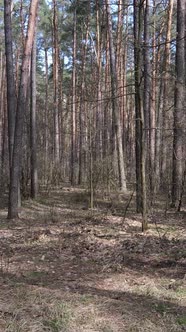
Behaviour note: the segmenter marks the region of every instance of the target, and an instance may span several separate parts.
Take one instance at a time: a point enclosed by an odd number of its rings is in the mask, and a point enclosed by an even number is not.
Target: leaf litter
[[[11,222],[6,222],[4,210],[1,210],[0,245],[0,280],[1,284],[0,299],[0,331],[22,332],[67,331],[76,332],[86,331],[105,332],[144,331],[155,332],[163,331],[167,332],[186,331],[186,231],[183,215],[170,212],[165,218],[163,212],[154,213],[152,221],[149,217],[150,225],[149,229],[145,234],[141,233],[141,217],[130,210],[123,221],[122,212],[125,202],[121,200],[119,211],[112,206],[112,211],[99,206],[93,211],[84,208],[84,201],[85,193],[80,190],[69,190],[65,189],[52,193],[45,202],[45,196],[41,196],[37,201],[26,201],[19,220]]]

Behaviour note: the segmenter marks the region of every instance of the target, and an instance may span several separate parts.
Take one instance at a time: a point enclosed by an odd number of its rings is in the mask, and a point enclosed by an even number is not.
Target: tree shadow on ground
[[[155,296],[147,294],[137,294],[134,288],[131,292],[122,288],[120,292],[110,285],[110,289],[105,289],[104,277],[112,279],[113,275],[121,274],[125,279],[125,274],[132,277],[153,279],[162,278],[173,279],[183,279],[186,271],[186,240],[174,238],[174,229],[172,239],[163,234],[139,233],[140,222],[133,216],[137,222],[133,227],[133,220],[126,219],[128,226],[121,224],[121,220],[115,219],[110,216],[93,216],[85,213],[80,209],[76,210],[76,206],[63,200],[63,205],[55,222],[50,222],[51,214],[46,214],[48,222],[39,219],[39,214],[32,221],[28,219],[20,220],[16,223],[10,223],[6,230],[2,230],[0,241],[2,251],[1,272],[3,284],[14,284],[33,285],[60,292],[68,291],[72,294],[89,295],[104,301],[104,308],[114,314],[119,310],[121,317],[124,310],[140,317],[141,311],[146,319],[151,319],[151,314],[157,314],[157,318],[170,313],[175,316],[184,313],[185,308],[166,298],[162,300]],[[160,219],[161,225],[172,225],[172,221],[166,220]],[[71,206],[71,212],[65,209]],[[51,207],[55,207],[52,200]]]
[[[133,317],[133,322],[136,320],[144,322],[146,320],[152,321],[157,327],[161,327],[161,325],[167,318],[168,322],[172,316],[175,320],[182,316],[185,317],[186,307],[178,304],[173,300],[167,299],[160,299],[155,296],[147,294],[138,294],[134,292],[121,290],[107,289],[101,286],[103,280],[103,276],[95,276],[95,280],[93,280],[96,286],[90,286],[84,281],[82,279],[78,282],[74,279],[70,280],[70,277],[67,283],[62,280],[55,280],[51,273],[40,272],[31,279],[27,278],[18,278],[10,273],[5,275],[4,284],[7,280],[7,285],[11,280],[11,288],[14,282],[14,287],[22,285],[26,288],[30,286],[37,286],[41,289],[50,289],[50,291],[57,291],[61,296],[67,292],[72,295],[72,300],[74,295],[83,296],[85,300],[91,296],[91,299],[100,307],[101,303],[101,311],[107,314],[105,315],[119,316],[122,321],[128,316]],[[40,278],[40,282],[36,281],[33,280]],[[48,282],[44,282],[46,278]],[[182,331],[181,327],[179,331]]]

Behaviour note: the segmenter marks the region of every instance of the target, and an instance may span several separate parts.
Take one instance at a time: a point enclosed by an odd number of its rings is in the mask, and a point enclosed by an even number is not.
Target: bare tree
[[[76,0],[75,0],[74,7],[73,26],[73,60],[72,79],[72,110],[71,129],[71,174],[70,176],[71,184],[75,184],[75,170],[76,150],[76,65],[77,45],[77,15],[76,10],[77,12],[76,4],[77,6]]]
[[[142,221],[142,229],[143,231],[147,229],[147,218],[146,185],[146,154],[145,131],[145,123],[143,106],[142,85],[142,44],[143,22],[143,0],[134,0],[134,55],[135,77],[135,102],[136,124],[136,196],[137,212],[142,213],[143,220]]]
[[[12,30],[11,13],[12,1],[10,0],[4,0],[4,16],[5,38],[5,44],[6,60],[6,64],[7,86],[7,96],[8,118],[8,127],[9,149],[9,162],[10,170],[12,163],[12,159],[14,140],[15,119],[16,109],[16,92],[15,88],[14,71],[13,57],[12,38]]]
[[[36,30],[33,45],[31,59],[31,84],[30,115],[30,135],[31,155],[31,196],[32,198],[36,198],[38,191],[38,182],[37,161],[37,149],[36,124]]]
[[[37,14],[38,0],[32,0],[30,6],[27,34],[24,50],[22,62],[20,83],[19,87],[19,91],[17,105],[14,142],[12,160],[12,165],[10,177],[9,199],[8,214],[8,219],[18,218],[18,190],[19,184],[21,163],[22,157],[22,145],[23,123],[27,96],[29,77],[29,68],[32,48],[33,44],[35,29],[36,16]]]
[[[183,156],[184,144],[183,138],[185,122],[185,111],[184,107],[185,101],[185,48],[185,43],[184,39],[185,35],[185,0],[177,0],[177,27],[176,50],[176,80],[175,85],[174,108],[174,124],[173,153],[173,157],[172,180],[172,204],[174,207],[178,205],[180,198],[182,182],[183,170]]]
[[[114,126],[116,135],[117,147],[118,164],[119,174],[119,184],[120,188],[123,192],[127,190],[126,179],[124,163],[123,147],[122,140],[122,134],[120,117],[120,113],[118,99],[118,81],[116,68],[116,64],[114,48],[112,30],[112,23],[110,5],[108,0],[106,0],[106,7],[108,26],[109,43],[110,63],[111,85],[112,101],[112,105],[114,120]]]
[[[54,53],[53,73],[54,89],[54,161],[56,165],[59,164],[60,159],[59,132],[59,65],[59,51],[58,30],[58,23],[57,8],[57,4],[56,0],[53,0],[53,33]]]

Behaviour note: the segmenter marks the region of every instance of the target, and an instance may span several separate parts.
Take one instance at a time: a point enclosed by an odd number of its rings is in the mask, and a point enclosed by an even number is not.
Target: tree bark
[[[144,124],[144,116],[142,98],[142,43],[143,21],[143,0],[134,0],[134,55],[135,77],[135,102],[136,124],[136,185],[136,202],[137,212],[142,213],[142,231],[144,231],[148,228],[147,221],[147,213],[146,190],[146,160]]]
[[[21,76],[19,88],[19,92],[17,104],[17,108],[15,128],[14,143],[12,159],[12,165],[10,179],[9,199],[8,214],[9,219],[18,218],[18,191],[20,175],[20,171],[22,156],[22,144],[23,124],[26,102],[28,82],[29,80],[29,67],[31,54],[33,43],[35,28],[36,16],[37,14],[38,0],[32,0],[30,6],[28,26],[27,32],[27,36],[24,50],[21,71]]]
[[[185,43],[184,39],[185,35],[185,0],[177,0],[177,28],[176,51],[176,80],[175,85],[174,108],[174,123],[173,152],[173,158],[172,181],[172,206],[176,207],[179,203],[182,183],[183,155],[184,148],[183,144],[183,140],[185,121],[185,111],[184,107],[185,101],[185,53],[184,55],[185,47]]]
[[[30,111],[30,136],[31,156],[31,197],[35,199],[38,193],[38,180],[37,159],[37,142],[36,121],[36,30],[35,33],[32,51],[31,60],[31,90]]]
[[[49,131],[48,128],[48,93],[49,91],[48,86],[48,50],[46,46],[45,48],[45,113],[44,117],[45,125],[45,149],[44,147],[45,151],[44,163],[45,163],[44,169],[44,173],[45,183],[47,178],[48,158],[48,150],[49,146],[48,135],[49,134],[48,131]]]
[[[108,0],[106,0],[106,6],[108,25],[109,44],[110,58],[110,68],[111,80],[112,106],[114,118],[114,124],[116,136],[117,146],[118,163],[119,177],[119,184],[121,191],[127,191],[126,179],[124,163],[123,147],[122,142],[122,134],[120,116],[119,106],[118,99],[118,81],[116,69],[116,65],[114,49],[112,30],[112,22],[111,18],[110,5]]]
[[[85,78],[86,60],[88,39],[89,27],[89,18],[90,20],[89,13],[86,22],[86,23],[85,43],[82,50],[82,71],[81,92],[80,101],[79,120],[79,127],[80,131],[79,136],[79,169],[78,180],[78,184],[82,184],[84,172],[83,171],[83,165],[85,150],[85,103],[84,98],[85,100]]]
[[[75,3],[74,11],[73,24],[73,60],[72,79],[72,110],[71,129],[71,175],[71,179],[70,180],[72,185],[74,185],[76,180],[75,172],[76,172],[75,166],[76,156],[76,65],[77,45],[77,30],[76,32],[77,26],[77,15],[76,10],[77,12],[76,4],[76,0]]]
[[[151,85],[151,74],[150,53],[150,49],[149,44],[150,38],[150,34],[149,30],[150,26],[150,22],[149,18],[150,14],[150,7],[149,0],[144,1],[144,90],[143,94],[144,120],[144,132],[145,144],[144,149],[148,151],[147,158],[148,156],[147,161],[150,166],[149,160],[151,159],[149,146],[150,120],[150,115]],[[154,175],[150,171],[150,177]],[[151,178],[149,182],[152,182]]]
[[[57,9],[57,5],[56,0],[53,0],[53,28],[54,48],[54,59],[53,70],[54,90],[54,163],[59,166],[60,158],[60,154],[59,135],[59,70],[58,66],[59,62],[59,51],[58,30],[58,24]]]
[[[174,2],[173,0],[169,0],[169,3],[167,17],[167,29],[166,34],[165,47],[163,63],[163,72],[162,79],[163,83],[162,92],[162,100],[163,98],[162,105],[162,113],[163,119],[162,123],[163,127],[162,138],[162,151],[161,172],[162,178],[166,179],[167,169],[168,146],[167,137],[168,114],[169,102],[169,83],[170,75],[169,73],[170,59],[171,43],[170,45],[171,39],[171,35],[172,19]]]
[[[13,57],[12,38],[12,32],[11,11],[11,5],[12,1],[10,0],[4,0],[4,16],[5,38],[5,44],[6,60],[6,64],[7,86],[7,97],[8,119],[8,129],[9,151],[9,163],[10,173],[11,171],[12,159],[14,140],[15,121],[16,107],[16,92],[15,88],[14,71]]]

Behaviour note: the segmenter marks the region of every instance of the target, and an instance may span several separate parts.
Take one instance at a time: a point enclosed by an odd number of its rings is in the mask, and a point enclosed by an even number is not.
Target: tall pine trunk
[[[22,143],[23,125],[26,103],[28,86],[29,78],[29,67],[34,37],[37,11],[38,4],[38,0],[32,0],[30,6],[29,17],[26,42],[24,49],[22,62],[20,83],[19,88],[19,92],[17,104],[17,108],[15,128],[14,142],[12,160],[12,164],[10,178],[9,198],[8,215],[8,219],[18,218],[18,191],[20,175],[20,171],[22,158]]]
[[[59,131],[59,67],[58,69],[59,61],[59,51],[58,30],[58,25],[57,8],[57,4],[56,0],[53,0],[53,29],[54,57],[53,72],[54,92],[54,162],[55,166],[59,166],[60,158]]]
[[[108,29],[109,41],[110,61],[110,65],[111,83],[112,105],[114,120],[114,129],[116,134],[117,150],[118,163],[119,177],[119,184],[121,191],[125,191],[127,190],[126,179],[124,163],[124,158],[122,140],[122,132],[121,127],[120,112],[118,98],[118,82],[115,57],[113,40],[112,29],[112,22],[109,2],[106,0],[106,9],[107,13]]]
[[[73,24],[73,60],[72,79],[72,108],[71,127],[71,168],[70,173],[71,171],[70,178],[71,184],[74,185],[76,180],[76,171],[75,167],[76,159],[76,64],[77,44],[77,33],[76,28],[77,30],[77,26],[76,1],[75,3],[74,11]]]
[[[32,52],[31,59],[31,87],[30,114],[30,136],[31,156],[31,197],[35,199],[38,193],[38,180],[37,159],[37,144],[36,140],[37,140],[36,134],[37,136],[36,129],[36,30],[35,33]]]
[[[184,107],[185,103],[185,50],[185,43],[184,39],[185,35],[185,0],[177,0],[177,28],[176,51],[176,80],[175,85],[174,108],[174,124],[173,131],[174,129],[173,146],[173,158],[172,181],[172,205],[177,207],[180,199],[181,189],[182,183],[183,159],[184,141],[183,141],[185,121],[185,111]]]
[[[147,219],[146,186],[146,174],[145,145],[146,145],[145,140],[144,122],[145,124],[143,107],[142,84],[142,44],[143,22],[143,0],[134,0],[134,55],[135,77],[135,103],[136,125],[136,180],[136,198],[137,212],[140,212],[142,215],[142,229],[143,231],[147,229]]]
[[[12,158],[14,142],[15,117],[16,111],[16,92],[15,88],[14,71],[13,57],[12,38],[12,32],[11,11],[11,7],[12,1],[10,0],[4,0],[4,16],[5,38],[5,44],[6,60],[6,64],[7,86],[7,97],[8,119],[8,129],[9,151],[9,163],[10,171],[11,173]]]

